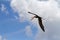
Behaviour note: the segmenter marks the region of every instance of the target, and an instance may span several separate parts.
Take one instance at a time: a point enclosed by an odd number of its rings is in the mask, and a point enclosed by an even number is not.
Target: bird
[[[41,17],[36,14],[29,12],[27,12],[36,16],[31,17],[33,18],[31,19],[38,18],[38,22],[40,27],[41,27],[42,31],[45,32],[44,26],[42,22],[42,17]]]

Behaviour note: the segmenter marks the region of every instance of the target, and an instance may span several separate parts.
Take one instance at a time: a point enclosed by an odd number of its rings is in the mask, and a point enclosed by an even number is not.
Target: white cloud
[[[32,31],[30,26],[26,26],[25,31],[25,32],[28,37],[32,37],[33,36]]]
[[[5,37],[3,40],[7,40]]]
[[[2,40],[2,36],[0,34],[0,40]]]
[[[6,13],[7,16],[9,12],[8,13],[7,9],[4,4],[1,4],[1,11]]]
[[[1,4],[1,11],[5,11],[6,9],[4,4]]]
[[[47,18],[45,19],[49,21],[44,22],[43,20],[43,23],[45,27],[46,32],[45,33],[43,32],[42,31],[39,27],[37,23],[39,23],[35,20],[34,19],[32,23],[36,22],[35,23],[36,23],[38,27],[37,26],[38,30],[37,33],[34,38],[36,40],[60,40],[60,37],[59,39],[60,35],[60,30],[59,32],[60,28],[60,15],[59,17],[60,13],[60,10],[58,6],[58,3],[54,0],[44,1],[30,0],[12,0],[11,2],[11,6],[15,11],[15,8],[21,18],[21,14],[24,15],[22,17],[26,17],[23,19],[30,21],[30,19],[32,15],[31,15],[26,12],[30,11],[44,18],[44,19]],[[31,29],[28,27],[27,26],[26,30],[30,29],[29,30]],[[27,31],[28,35],[30,31]],[[56,38],[57,35],[58,38]],[[35,25],[36,24],[34,24],[34,25]],[[58,36],[58,35],[59,35],[59,36]]]
[[[19,13],[20,16],[22,14],[25,18],[26,19],[32,18],[30,17],[33,16],[26,13],[29,11],[30,11],[39,15],[39,16],[43,16],[42,17],[47,19],[48,20],[52,20],[50,19],[55,20],[55,17],[57,20],[58,16],[56,15],[59,15],[60,15],[60,14],[58,13],[60,13],[60,9],[58,7],[58,3],[57,2],[53,0],[50,0],[46,2],[41,1],[43,2],[41,2],[36,0],[27,0],[29,1],[25,0],[12,0],[11,5],[12,8]],[[59,17],[60,20],[60,16]],[[29,16],[29,17],[28,18],[28,16]]]
[[[7,39],[0,35],[0,40],[7,40]]]
[[[5,35],[13,36],[16,35],[23,33],[28,37],[32,37],[33,35],[31,28],[32,27],[28,25],[28,26],[25,27],[25,29],[21,29],[17,31],[6,34]],[[3,39],[6,40],[6,37]]]

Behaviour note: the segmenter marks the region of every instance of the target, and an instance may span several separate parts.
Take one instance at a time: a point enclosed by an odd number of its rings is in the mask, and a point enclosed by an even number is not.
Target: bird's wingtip
[[[44,30],[43,32],[45,32]]]
[[[42,31],[45,32],[45,30]]]

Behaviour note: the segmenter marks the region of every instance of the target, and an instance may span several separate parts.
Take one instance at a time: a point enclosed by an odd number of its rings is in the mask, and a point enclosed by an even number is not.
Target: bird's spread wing
[[[35,15],[36,15],[36,14],[29,12],[28,13]]]
[[[38,18],[39,25],[44,32],[45,32],[45,31],[44,27],[42,23],[42,19]]]

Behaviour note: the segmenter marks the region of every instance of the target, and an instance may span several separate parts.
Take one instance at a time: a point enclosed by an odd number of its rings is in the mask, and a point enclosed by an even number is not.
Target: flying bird
[[[37,18],[38,18],[38,22],[40,27],[41,27],[42,31],[45,32],[44,25],[43,27],[42,21],[42,17],[40,17],[37,15],[33,13],[29,12],[27,12],[36,16],[32,17],[32,19]]]

